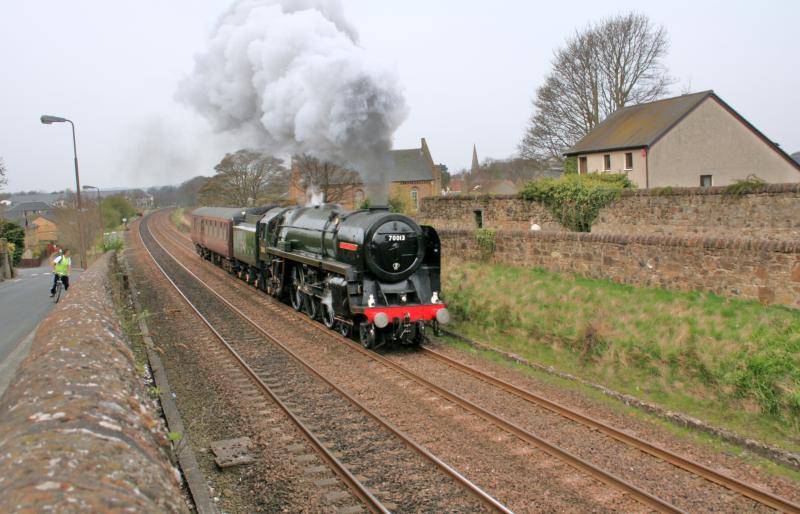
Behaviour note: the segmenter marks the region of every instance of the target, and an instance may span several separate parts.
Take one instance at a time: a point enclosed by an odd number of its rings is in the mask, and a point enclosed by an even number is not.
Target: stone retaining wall
[[[620,199],[601,209],[591,231],[598,234],[653,235],[686,237],[749,238],[789,241],[800,241],[800,184],[770,184],[740,196],[728,194],[725,187],[699,188],[666,188],[623,192]],[[543,231],[567,231],[541,203],[525,201],[516,195],[455,195],[444,197],[425,198],[421,202],[418,221],[432,225],[438,229],[476,229],[475,211],[481,211],[484,228],[507,230],[526,230],[530,228],[530,219],[540,225]]]
[[[544,231],[564,231],[568,230],[555,219],[547,208],[539,203],[522,200],[516,195],[454,195],[448,196],[429,197],[422,199],[417,220],[420,224],[433,225],[437,230],[448,229],[469,229],[476,228],[475,213],[480,211],[484,228],[512,230],[525,230],[530,228],[531,220],[539,225]]]
[[[770,184],[750,193],[737,196],[726,194],[724,187],[659,189],[624,192],[619,200],[601,210],[592,228],[592,233],[609,234],[685,236],[697,237],[750,238],[791,241],[800,241],[800,184]]]
[[[574,272],[586,277],[608,279],[619,283],[684,291],[696,290],[800,308],[800,242],[713,238],[689,238],[658,236],[627,236],[578,233],[554,233],[523,231],[497,231],[493,261],[522,266],[536,267],[556,272]],[[463,258],[477,260],[482,257],[473,230],[441,230],[443,256],[456,255]]]
[[[29,355],[20,368],[12,384],[0,400],[0,512],[104,512],[129,510],[137,512],[187,512],[179,486],[179,473],[170,462],[168,442],[158,415],[148,397],[134,364],[134,358],[123,337],[110,292],[109,268],[113,254],[107,254],[82,274],[59,304],[39,326]]]

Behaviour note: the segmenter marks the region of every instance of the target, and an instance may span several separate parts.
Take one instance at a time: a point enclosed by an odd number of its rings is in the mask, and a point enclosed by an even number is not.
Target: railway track
[[[426,348],[421,351],[430,359],[501,391],[506,394],[575,422],[592,431],[601,433],[621,444],[635,448],[652,458],[663,461],[714,484],[718,485],[770,508],[788,512],[800,512],[800,505],[697,463],[582,414],[465,365],[431,349]],[[607,472],[596,468],[591,464],[555,446],[524,429],[476,405],[464,398],[419,376],[399,362],[365,351],[353,342],[327,330],[319,324],[280,305],[286,315],[311,325],[333,338],[345,343],[357,351],[367,354],[411,380],[423,384],[431,390],[496,425],[502,427],[521,439],[567,461],[576,468],[626,492],[652,508],[666,512],[676,512],[680,509]],[[191,252],[191,245],[187,237],[171,229],[172,237],[179,236],[185,243],[176,243]]]
[[[385,503],[395,510],[410,511],[414,510],[445,511],[450,510],[511,512],[501,504],[341,389],[327,380],[311,366],[301,360],[274,336],[264,330],[238,309],[208,288],[163,247],[148,227],[150,219],[146,218],[140,225],[140,232],[145,248],[156,265],[196,315],[215,335],[254,383],[275,402],[300,430],[313,448],[367,509],[373,512],[390,512]],[[234,318],[245,323],[231,323]]]

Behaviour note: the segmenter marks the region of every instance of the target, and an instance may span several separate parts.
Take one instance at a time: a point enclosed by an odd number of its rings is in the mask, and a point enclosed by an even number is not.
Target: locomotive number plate
[[[386,237],[388,237],[388,241],[405,241],[407,237],[403,234],[390,234]]]

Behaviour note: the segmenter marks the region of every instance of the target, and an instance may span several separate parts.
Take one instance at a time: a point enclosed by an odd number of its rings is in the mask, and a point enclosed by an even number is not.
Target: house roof
[[[6,214],[15,214],[19,213],[21,215],[27,211],[49,211],[54,209],[53,205],[40,201],[33,201],[31,202],[19,203],[10,208],[6,212]]]
[[[393,150],[389,152],[387,176],[388,180],[392,182],[428,180],[433,180],[433,174],[432,169],[421,148],[409,149]]]
[[[518,191],[518,187],[511,181],[507,179],[503,179],[501,180],[490,180],[482,181],[472,185],[469,189],[468,193],[485,193],[508,194],[516,194]]]
[[[33,202],[43,202],[51,204],[64,198],[64,193],[38,193],[34,194],[13,194],[8,198],[14,205],[19,204]]]
[[[41,217],[55,224],[57,224],[57,219],[55,215],[51,212],[43,212],[36,216],[37,219]]]
[[[618,110],[609,116],[576,144],[565,152],[565,156],[621,149],[648,147],[652,145],[703,101],[714,94],[712,90],[626,107]]]

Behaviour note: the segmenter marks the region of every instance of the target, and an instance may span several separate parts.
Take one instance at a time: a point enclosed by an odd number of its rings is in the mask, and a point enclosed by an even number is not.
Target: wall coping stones
[[[180,491],[178,470],[170,463],[169,443],[159,417],[136,370],[134,357],[123,336],[111,293],[110,264],[113,254],[106,254],[89,268],[70,289],[61,302],[40,324],[28,356],[0,401],[0,512],[104,512],[130,510],[138,512],[188,512]]]
[[[589,243],[608,243],[624,245],[631,245],[635,244],[651,246],[690,247],[772,252],[792,254],[800,254],[800,241],[783,241],[748,238],[713,238],[652,235],[632,235],[577,232],[557,232],[510,230],[500,230],[505,237],[513,236],[523,238],[540,239],[550,241],[575,241]],[[459,229],[441,229],[437,231],[443,235],[463,236],[474,237],[474,230]]]

